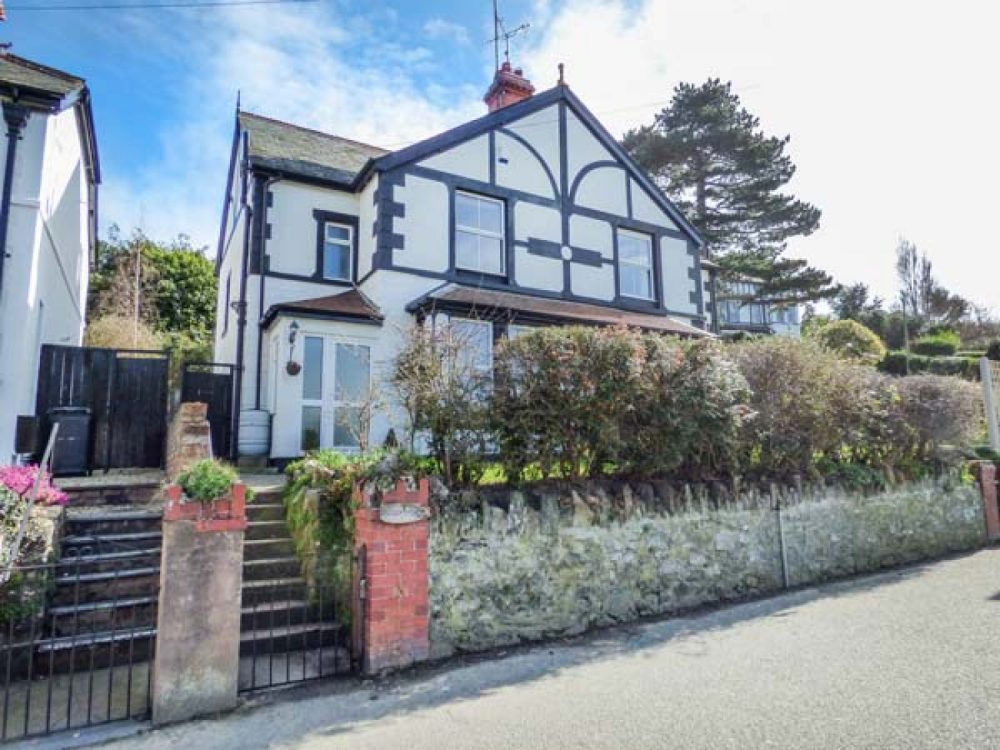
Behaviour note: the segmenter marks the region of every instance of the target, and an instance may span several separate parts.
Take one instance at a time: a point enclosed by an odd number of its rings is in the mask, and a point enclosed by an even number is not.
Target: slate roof
[[[352,288],[334,295],[295,301],[291,301],[274,304],[266,312],[262,322],[266,329],[272,323],[279,313],[301,314],[305,316],[337,320],[345,319],[377,324],[381,324],[384,317],[377,305],[359,290]]]
[[[512,312],[523,318],[557,322],[574,322],[599,325],[620,325],[692,337],[712,337],[710,333],[704,330],[664,315],[637,312],[586,303],[532,296],[503,291],[447,284],[429,293],[407,307],[412,311],[431,308],[437,303],[460,306],[485,312],[501,310]]]
[[[258,166],[288,173],[349,184],[369,160],[388,154],[386,150],[366,144],[247,112],[239,112],[239,125],[249,133],[249,153],[251,161]]]
[[[0,57],[0,83],[12,86],[27,88],[62,98],[85,87],[85,80],[59,70],[33,62],[9,53],[2,53]]]

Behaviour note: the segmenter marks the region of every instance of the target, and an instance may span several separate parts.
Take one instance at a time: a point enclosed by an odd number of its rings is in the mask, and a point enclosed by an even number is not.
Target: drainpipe
[[[251,225],[253,218],[252,198],[248,199],[250,192],[247,181],[251,174],[249,169],[247,133],[244,133],[243,200],[244,204],[243,208],[246,213],[244,231],[242,258],[242,267],[240,277],[240,294],[237,306],[237,345],[236,349],[233,420],[232,439],[232,459],[238,458],[238,452],[240,424],[240,413],[242,409],[242,397],[244,341],[247,305],[246,301]]]
[[[25,107],[9,102],[3,102],[3,116],[7,126],[7,149],[4,168],[3,188],[0,197],[0,294],[2,294],[4,265],[7,254],[7,240],[16,151],[16,146],[29,116],[29,110]]]

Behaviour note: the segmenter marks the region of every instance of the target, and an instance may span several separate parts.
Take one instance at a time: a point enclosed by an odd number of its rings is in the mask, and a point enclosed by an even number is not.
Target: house
[[[386,375],[410,325],[448,319],[463,331],[482,368],[490,368],[494,340],[531,326],[567,324],[626,325],[683,336],[709,336],[698,234],[564,82],[538,94],[520,71],[504,62],[485,95],[486,115],[416,144],[391,152],[348,139],[237,110],[217,257],[219,288],[215,361],[236,364],[240,454],[263,454],[278,462],[319,446],[353,451],[364,438],[380,445],[391,428],[400,436],[407,426],[385,385]],[[358,427],[369,384],[384,398],[366,430]]]
[[[793,304],[781,305],[756,299],[760,286],[759,280],[750,278],[727,279],[722,277],[720,266],[711,260],[702,259],[704,295],[708,301],[708,317],[711,331],[725,338],[746,334],[783,335],[799,338],[801,334],[801,323],[798,306]]]
[[[97,196],[100,174],[89,90],[82,78],[4,52],[0,56],[0,97],[6,128],[0,159],[3,167],[0,197],[0,410],[0,465],[13,460],[17,414],[33,414],[39,354],[42,344],[81,345],[83,335],[88,279],[96,248]]]

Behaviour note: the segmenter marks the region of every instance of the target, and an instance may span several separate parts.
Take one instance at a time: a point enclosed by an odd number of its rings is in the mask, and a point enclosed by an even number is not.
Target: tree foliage
[[[872,331],[863,325],[853,320],[839,320],[819,328],[812,336],[822,346],[845,360],[864,364],[875,365],[883,359],[887,350],[881,339]]]
[[[789,238],[811,234],[819,227],[820,209],[784,191],[796,169],[786,150],[790,137],[773,137],[763,133],[758,118],[751,114],[732,91],[730,83],[713,78],[700,85],[682,83],[675,89],[671,104],[656,115],[653,124],[627,132],[622,145],[690,219],[706,241],[706,251],[732,277],[751,275],[763,281],[758,299],[786,299],[797,302],[827,298],[835,292],[831,277],[822,271],[808,266],[804,261],[781,258]]]

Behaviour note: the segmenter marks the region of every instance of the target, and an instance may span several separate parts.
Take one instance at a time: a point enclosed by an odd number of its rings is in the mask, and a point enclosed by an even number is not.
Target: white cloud
[[[426,36],[433,40],[448,40],[460,45],[468,45],[471,41],[470,35],[468,29],[463,25],[440,18],[432,18],[425,23],[423,27],[423,31]]]
[[[790,250],[847,281],[866,280],[885,296],[894,289],[892,250],[902,233],[928,251],[943,282],[961,293],[994,305],[1000,269],[998,241],[991,225],[998,194],[993,182],[1000,171],[1000,149],[993,131],[1000,109],[991,92],[1000,54],[990,35],[1000,20],[1000,8],[968,0],[945,5],[893,1],[847,0],[838,4],[735,0],[567,0],[561,3],[536,0],[531,33],[514,44],[512,55],[541,90],[556,82],[558,62],[565,62],[567,81],[615,134],[647,121],[668,101],[675,83],[717,76],[730,81],[768,133],[792,135],[790,151],[799,169],[791,189],[823,210],[822,227],[815,235],[792,242]],[[165,128],[150,166],[124,180],[110,174],[102,198],[104,217],[128,226],[141,214],[150,232],[165,237],[184,230],[201,242],[215,242],[237,89],[241,89],[245,108],[389,147],[399,146],[482,114],[481,94],[487,83],[488,66],[477,56],[471,69],[483,72],[483,80],[453,90],[432,80],[433,55],[397,42],[391,16],[337,17],[324,5],[251,7],[211,16],[190,39],[168,41],[186,46],[192,72],[178,84],[176,123]]]

